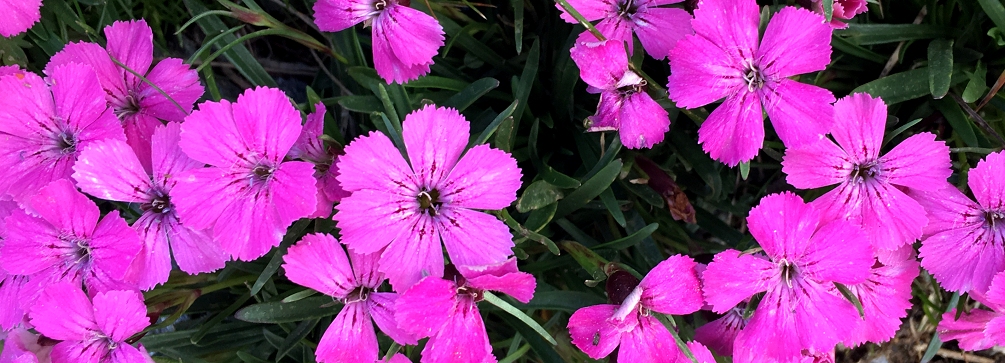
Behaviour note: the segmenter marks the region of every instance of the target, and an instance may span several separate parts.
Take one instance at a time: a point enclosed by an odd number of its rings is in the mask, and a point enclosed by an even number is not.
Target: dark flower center
[[[865,163],[859,164],[855,164],[849,176],[851,180],[856,180],[863,181],[873,179],[878,176],[880,170],[876,161],[871,161]]]
[[[381,11],[385,9],[387,7],[388,3],[388,1],[386,0],[377,0],[379,1],[375,2],[374,6],[377,11]]]
[[[629,19],[636,13],[638,9],[638,5],[635,4],[634,0],[628,0],[623,2],[619,2],[618,7],[618,16],[625,19]]]
[[[58,149],[64,154],[71,154],[75,153],[78,142],[76,135],[70,132],[62,132],[56,136],[56,144]]]
[[[349,293],[345,299],[345,303],[349,303],[362,302],[367,300],[369,296],[373,291],[372,289],[366,287],[360,286],[355,289]]]
[[[252,171],[252,177],[256,180],[261,182],[265,182],[273,175],[274,169],[270,167],[263,165],[257,165]]]
[[[780,264],[781,270],[781,274],[782,280],[786,282],[787,286],[791,288],[792,287],[792,283],[797,273],[796,265],[783,259]]]
[[[132,94],[128,94],[118,107],[115,107],[114,112],[117,117],[121,119],[139,113],[140,109],[139,101]]]
[[[165,213],[169,211],[171,206],[170,200],[167,195],[161,195],[159,192],[157,197],[156,197],[148,203],[141,206],[141,209],[145,211],[151,211],[158,214]]]
[[[59,239],[69,244],[72,251],[72,256],[77,264],[78,263],[86,262],[90,259],[91,248],[88,243],[88,240],[73,236],[60,236]]]
[[[1005,211],[999,210],[990,210],[984,212],[984,218],[986,222],[990,228],[994,228],[998,225],[1005,221]]]
[[[428,214],[431,216],[436,216],[442,203],[439,199],[440,195],[439,190],[433,189],[428,191],[424,190],[420,192],[417,198],[420,207],[420,211]]]
[[[631,274],[622,270],[617,270],[609,276],[605,285],[605,290],[607,291],[610,303],[617,305],[621,305],[636,287],[640,284],[640,280]]]
[[[754,64],[753,60],[748,60],[745,68],[743,77],[746,82],[748,86],[748,91],[752,92],[759,89],[763,87],[765,83],[765,78],[762,71],[760,70],[758,66]]]
[[[648,82],[643,79],[638,82],[639,83],[624,86],[617,89],[617,92],[622,95],[625,96],[637,93],[644,92]]]

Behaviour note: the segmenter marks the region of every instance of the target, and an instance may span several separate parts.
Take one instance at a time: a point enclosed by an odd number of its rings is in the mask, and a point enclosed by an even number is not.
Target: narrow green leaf
[[[526,304],[521,304],[515,305],[521,309],[537,309],[561,311],[571,313],[583,307],[588,306],[605,303],[607,300],[593,293],[577,291],[557,290],[553,291],[537,292],[532,300]]]
[[[830,22],[832,21],[833,13],[833,1],[821,1],[822,6],[826,22]]]
[[[559,172],[549,166],[545,165],[543,170],[540,171],[539,177],[560,188],[567,189],[579,188],[582,185],[580,181]]]
[[[892,105],[902,102],[926,96],[931,94],[928,79],[929,71],[927,67],[923,67],[887,76],[862,85],[854,89],[852,93],[864,92],[876,97],[881,97],[888,105]],[[961,71],[957,68],[952,73],[952,78],[949,85],[954,85],[968,79],[963,76]]]
[[[524,112],[527,108],[531,91],[538,73],[540,58],[540,39],[536,39],[528,54],[527,59],[518,81],[515,85],[514,94],[515,99],[520,101],[514,114],[514,124],[516,129],[519,129],[519,124]]]
[[[241,44],[236,44],[222,55],[229,60],[242,75],[254,84],[263,86],[276,87],[277,85],[275,81],[264,69],[254,56]],[[207,16],[198,20],[197,23],[206,35],[220,34],[230,29],[216,16]],[[182,0],[192,15],[201,14],[210,10],[197,0]],[[220,39],[221,42],[232,43],[237,39],[235,36],[231,35]]]
[[[744,162],[739,164],[739,168],[740,174],[742,180],[747,180],[750,170],[750,162],[748,161],[749,162]]]
[[[616,179],[619,174],[623,163],[619,160],[614,160],[602,169],[595,175],[591,178],[583,183],[582,186],[566,196],[560,203],[556,212],[555,218],[561,218],[580,208],[601,194],[603,190],[609,188],[612,182]]]
[[[464,81],[451,78],[432,76],[424,76],[404,84],[404,87],[413,88],[428,88],[441,89],[455,91],[460,91],[469,85],[469,83]]]
[[[387,116],[385,113],[376,112],[374,115],[379,117],[382,121],[383,126],[381,129],[389,136],[396,147],[406,160],[408,160],[407,152],[406,152],[402,134],[400,130],[400,124],[395,125]]]
[[[927,347],[923,356],[920,361],[920,363],[927,363],[931,361],[935,356],[938,351],[941,347],[943,342],[941,339],[940,335],[937,331],[933,336],[932,339]]]
[[[514,15],[514,38],[516,53],[519,54],[522,52],[523,42],[524,14],[524,0],[510,0]]]
[[[953,70],[953,54],[952,52],[953,40],[947,39],[937,39],[930,42],[928,49],[928,56],[929,66],[928,68],[929,88],[932,95],[935,99],[940,99],[947,94],[951,83]]]
[[[251,293],[246,293],[225,309],[211,318],[211,319],[202,324],[196,332],[191,336],[190,341],[191,343],[196,345],[214,328],[224,320],[231,316],[251,298]]]
[[[383,84],[377,83],[378,92],[378,96],[380,99],[385,112],[383,113],[393,127],[392,132],[396,132],[400,134],[402,132],[401,123],[398,113],[394,104],[391,100],[386,89]]]
[[[552,253],[555,255],[559,255],[560,251],[557,245],[552,240],[547,237],[537,233],[521,225],[504,209],[500,213],[503,218],[504,223],[516,233],[515,236],[520,237],[524,237],[542,244]]]
[[[903,125],[888,133],[884,136],[883,145],[887,144],[891,140],[911,127],[923,120],[919,118],[907,123]]]
[[[286,356],[298,343],[311,333],[315,326],[320,322],[320,317],[301,321],[294,330],[286,337],[281,345],[277,348],[276,359],[277,363],[281,362],[282,358]]]
[[[866,45],[881,44],[920,39],[928,39],[950,37],[954,35],[954,32],[939,26],[924,24],[863,24],[851,23],[847,29],[839,30],[834,31],[834,34],[846,38],[850,43],[860,45]]]
[[[706,184],[711,191],[710,198],[717,198],[722,191],[723,187],[722,180],[717,167],[718,163],[714,161],[704,152],[695,139],[680,132],[671,132],[669,141],[679,156],[690,165],[690,166]]]
[[[845,285],[835,282],[834,284],[841,294],[846,299],[853,304],[859,313],[860,317],[864,317],[864,312],[862,304],[858,297],[853,294]]]
[[[958,104],[949,99],[933,100],[932,105],[940,112],[941,112],[955,132],[968,147],[979,147],[978,139],[970,121]]]
[[[996,26],[998,29],[1005,29],[1005,7],[1000,0],[978,0],[978,2],[988,16]]]
[[[607,188],[600,195],[601,202],[604,204],[608,211],[617,223],[622,227],[626,227],[626,222],[625,217],[617,200],[611,188]]]
[[[514,100],[503,112],[496,116],[490,124],[484,129],[470,146],[483,144],[487,142],[489,138],[493,135],[506,118],[510,117],[518,105],[518,101]]]
[[[532,318],[528,316],[518,309],[514,307],[506,301],[501,299],[488,291],[483,291],[484,301],[485,301],[501,309],[521,321],[527,326],[531,328],[543,338],[553,345],[557,345],[557,341],[539,324]]]
[[[497,79],[487,77],[478,80],[470,84],[470,85],[442,103],[442,106],[454,108],[462,112],[480,98],[500,85],[500,83]]]
[[[317,294],[318,292],[314,290],[310,289],[305,289],[305,290],[295,293],[281,300],[284,303],[289,303],[301,300],[305,298],[310,297]]]
[[[591,276],[594,281],[601,281],[607,278],[604,268],[610,262],[592,250],[575,241],[562,241],[561,244],[562,249],[569,253],[579,264]]]
[[[242,362],[247,363],[269,363],[269,361],[261,359],[256,357],[251,354],[244,351],[237,351],[236,355]]]
[[[604,249],[619,250],[631,247],[640,242],[645,238],[649,236],[658,229],[659,225],[658,223],[652,223],[630,235],[620,239],[592,247],[595,249]]]
[[[500,315],[500,318],[507,324],[511,326],[531,345],[532,349],[536,352],[542,363],[562,363],[567,362],[557,353],[554,345],[544,338],[540,336],[531,328],[522,323],[517,319],[508,315]]]
[[[982,61],[978,61],[975,71],[971,73],[967,73],[969,81],[964,91],[961,96],[964,101],[968,103],[974,103],[986,92],[987,88],[986,77],[987,77],[986,72],[987,70]]]
[[[279,301],[254,304],[241,309],[235,314],[235,318],[244,322],[273,324],[295,322],[336,315],[341,309],[342,303],[328,296],[316,296],[294,302],[284,303]]]
[[[544,228],[549,223],[553,220],[557,207],[557,203],[553,203],[549,205],[531,212],[524,224],[525,228],[531,231],[538,232]]]
[[[273,256],[269,263],[262,272],[250,290],[250,295],[256,295],[279,269],[283,261],[283,258],[289,246],[296,240],[300,238],[310,221],[309,219],[300,219],[291,226],[287,231],[280,245],[275,251]]]
[[[544,180],[539,180],[534,182],[529,186],[525,190],[516,203],[517,210],[523,213],[542,208],[557,201],[562,199],[563,194],[558,188]]]
[[[845,38],[836,35],[832,37],[832,43],[833,48],[846,54],[865,59],[880,64],[884,64],[889,58],[850,42]]]
[[[507,152],[512,152],[512,145],[515,138],[514,120],[513,117],[507,117],[501,122],[496,131],[493,146]]]

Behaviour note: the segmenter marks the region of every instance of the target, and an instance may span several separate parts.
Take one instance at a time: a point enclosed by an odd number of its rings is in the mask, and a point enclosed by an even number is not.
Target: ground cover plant
[[[0,362],[460,362],[1005,362],[1005,135],[1005,5],[999,0],[798,0],[583,0],[474,2],[467,0],[0,0],[0,358]]]

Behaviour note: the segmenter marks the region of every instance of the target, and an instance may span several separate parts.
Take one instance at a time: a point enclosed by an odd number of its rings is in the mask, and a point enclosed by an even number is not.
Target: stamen
[[[763,87],[765,82],[764,77],[761,71],[754,63],[753,59],[748,59],[744,61],[746,70],[743,77],[746,82],[748,86],[748,91],[752,92]]]
[[[797,273],[795,265],[791,263],[784,259],[780,263],[782,269],[781,274],[782,279],[786,282],[787,285],[790,289],[792,286],[792,281]]]
[[[442,204],[439,200],[440,195],[438,190],[434,189],[428,191],[424,190],[420,192],[417,198],[420,207],[420,211],[425,212],[434,217],[438,214],[438,209]]]

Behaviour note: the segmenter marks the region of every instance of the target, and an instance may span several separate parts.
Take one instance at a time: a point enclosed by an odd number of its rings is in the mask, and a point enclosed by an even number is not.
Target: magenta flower
[[[241,260],[249,261],[260,257],[279,244],[289,225],[294,221],[314,213],[317,203],[317,191],[313,165],[305,162],[283,160],[301,133],[301,116],[281,90],[266,88],[257,88],[245,92],[233,103],[226,101],[202,103],[182,124],[179,146],[191,158],[210,167],[189,170],[176,177],[176,183],[171,196],[182,224],[196,230],[212,228],[214,238],[221,244],[224,251]]]
[[[907,316],[908,311],[912,306],[911,302],[912,294],[912,283],[920,272],[919,266],[916,260],[913,247],[905,246],[896,251],[891,258],[879,258],[872,267],[868,278],[865,282],[847,286],[851,293],[855,295],[861,303],[863,308],[864,321],[860,323],[850,339],[844,342],[849,346],[855,346],[866,342],[881,343],[892,339],[901,326],[901,319]]]
[[[11,65],[9,66],[0,66],[0,77],[8,75],[11,75],[19,73],[26,73],[17,66],[15,65]]]
[[[334,204],[350,194],[342,189],[337,179],[339,173],[336,161],[344,153],[340,146],[331,145],[322,138],[325,114],[326,110],[324,104],[319,102],[315,106],[316,112],[308,116],[301,134],[290,150],[287,157],[291,159],[296,159],[312,163],[315,169],[314,176],[317,181],[317,208],[310,218],[328,218],[332,213]]]
[[[704,344],[720,355],[729,356],[733,356],[734,343],[738,334],[747,324],[750,319],[744,319],[743,315],[747,306],[747,302],[742,302],[730,309],[721,317],[715,320],[709,322],[695,329],[695,340]]]
[[[0,11],[4,16],[4,21],[0,22],[0,36],[9,37],[19,34],[27,30],[41,18],[40,9],[42,5],[42,0],[0,0]]]
[[[944,180],[938,185],[943,186],[940,190],[923,192],[911,190],[911,194],[927,210],[929,222],[924,231],[920,253],[922,267],[931,272],[942,287],[949,291],[964,292],[973,291],[984,292],[991,284],[991,279],[998,273],[1005,270],[1005,175],[1001,174],[1005,167],[1005,152],[997,152],[989,155],[969,171],[967,182],[977,201],[976,203]]]
[[[431,337],[422,352],[421,363],[460,363],[475,362],[486,363],[495,361],[484,324],[476,304],[483,299],[486,290],[503,292],[524,303],[529,302],[533,296],[536,283],[533,275],[517,271],[516,259],[512,258],[501,263],[482,266],[449,266],[444,277],[430,276],[425,277],[402,293],[395,306],[395,316],[399,327],[420,338]]]
[[[172,190],[177,182],[177,176],[188,170],[202,168],[203,164],[187,157],[178,146],[180,127],[178,122],[157,128],[152,139],[152,161],[153,175],[147,174],[136,154],[126,143],[119,140],[107,140],[94,143],[82,151],[74,168],[76,172],[73,176],[82,191],[103,199],[139,204],[143,215],[132,225],[139,234],[144,246],[132,265],[126,279],[138,283],[139,288],[147,290],[167,281],[172,267],[172,253],[180,269],[190,274],[213,271],[223,267],[227,259],[219,244],[213,240],[207,231],[192,229],[180,223],[171,196]]]
[[[33,73],[17,73],[0,77],[0,120],[0,170],[4,170],[4,177],[0,179],[0,195],[9,194],[17,201],[23,201],[54,180],[69,178],[72,172],[72,167],[80,150],[95,141],[106,139],[125,139],[120,125],[106,104],[103,92],[93,71],[88,67],[77,63],[50,68],[48,83]]]
[[[429,105],[408,115],[403,122],[403,138],[410,164],[406,162],[387,136],[373,132],[350,143],[338,163],[341,174],[338,179],[344,189],[353,194],[341,200],[334,218],[341,231],[343,243],[358,253],[367,254],[382,251],[379,267],[397,291],[403,291],[426,275],[442,277],[444,263],[441,240],[453,264],[460,265],[491,265],[506,260],[512,253],[513,242],[508,227],[495,217],[474,209],[491,210],[506,208],[514,201],[521,182],[521,174],[515,160],[507,153],[482,144],[465,151],[471,125],[456,110]]]
[[[797,188],[805,189],[818,188],[837,184],[837,188],[831,190],[812,203],[822,213],[825,219],[846,219],[862,226],[876,250],[892,250],[919,239],[928,220],[921,205],[897,187],[925,190],[932,190],[945,184],[952,171],[948,147],[932,133],[922,133],[911,136],[884,155],[880,155],[888,107],[881,100],[862,93],[843,98],[834,105],[835,123],[832,134],[837,143],[826,139],[798,148],[788,149],[782,163],[788,182]]]
[[[799,4],[819,14],[824,15],[823,1],[833,1],[832,10],[832,18],[830,25],[835,29],[845,29],[849,25],[842,20],[850,20],[857,15],[868,11],[867,0],[799,0]]]
[[[315,22],[321,30],[335,32],[349,28],[361,22],[372,27],[372,42],[374,65],[378,74],[389,83],[405,83],[429,72],[435,55],[444,44],[444,32],[442,26],[430,15],[409,7],[409,0],[319,0],[314,6]]]
[[[756,362],[771,358],[780,362],[798,361],[804,351],[824,352],[832,350],[837,343],[850,338],[860,320],[858,312],[851,303],[836,293],[833,283],[852,284],[863,283],[869,276],[869,268],[873,263],[873,253],[862,229],[842,220],[827,222],[821,219],[821,213],[790,192],[766,196],[750,212],[747,220],[750,231],[767,256],[747,254],[734,250],[727,250],[718,254],[703,275],[706,300],[717,313],[727,311],[757,293],[765,292],[746,327],[738,335],[732,352],[736,363]]]
[[[6,220],[8,230],[19,232],[8,235],[0,252],[0,260],[8,273],[19,275],[31,275],[32,283],[42,287],[60,281],[71,282],[78,285],[82,282],[93,292],[133,287],[121,281],[130,265],[143,246],[136,233],[116,211],[109,212],[99,222],[100,212],[95,204],[79,191],[67,180],[57,180],[38,191],[36,195],[24,202],[24,206],[32,213],[21,210],[15,211]]]
[[[666,58],[676,43],[686,35],[693,34],[691,26],[691,15],[679,8],[659,7],[682,2],[684,0],[572,0],[568,3],[588,21],[601,20],[595,26],[600,33],[620,46],[626,42],[631,47],[634,42],[632,37],[633,33],[637,35],[643,47],[649,55],[660,60]],[[595,36],[588,32],[583,32],[576,42],[594,43],[598,41]],[[560,6],[556,5],[562,11],[561,16],[567,22],[576,24],[577,20],[570,15]]]
[[[975,309],[961,315],[957,321],[956,317],[957,313],[955,309],[944,313],[937,330],[944,341],[957,340],[961,349],[971,351],[988,349],[997,345],[1005,345],[1005,273],[998,273],[994,277],[987,294],[972,290],[969,294],[972,298],[992,310]]]
[[[28,281],[27,276],[11,275],[7,273],[2,265],[0,265],[0,332],[9,330],[15,327],[21,323],[25,313],[23,309],[24,301],[29,298],[25,295],[29,292],[22,293],[22,288]],[[0,251],[2,251],[7,233],[4,222],[6,218],[19,209],[16,203],[12,201],[0,200]],[[0,363],[5,363],[1,359]]]
[[[830,42],[832,30],[820,16],[804,9],[785,7],[775,15],[766,28],[762,42],[758,45],[759,10],[754,0],[703,0],[695,13],[693,24],[696,34],[685,37],[671,52],[669,58],[672,72],[669,78],[668,95],[679,107],[694,108],[708,104],[725,97],[725,101],[713,111],[699,129],[699,141],[713,158],[731,166],[754,158],[763,143],[762,105],[771,121],[776,132],[787,147],[796,147],[819,140],[829,131],[832,123],[834,96],[826,89],[788,79],[793,76],[824,69],[830,61]]]
[[[40,340],[41,336],[28,331],[26,327],[17,327],[9,332],[4,341],[2,352],[0,352],[0,363],[51,363],[52,344],[44,340]]]
[[[621,41],[607,41],[594,46],[578,43],[571,51],[572,58],[580,69],[582,79],[590,86],[600,90],[601,98],[597,113],[589,118],[588,132],[619,130],[622,144],[631,149],[649,148],[663,140],[665,134],[669,129],[670,121],[667,111],[657,104],[646,91],[646,81],[628,68],[628,58]]]
[[[676,362],[682,354],[670,333],[651,312],[678,315],[689,314],[699,310],[703,304],[699,281],[695,269],[696,264],[690,257],[675,255],[660,263],[625,297],[609,296],[614,304],[603,304],[581,308],[570,316],[568,326],[573,344],[593,359],[600,359],[609,355],[620,346],[617,362]]]
[[[45,288],[37,302],[30,311],[31,323],[39,333],[49,338],[62,341],[54,346],[51,355],[53,362],[104,363],[149,363],[149,356],[125,341],[140,332],[149,325],[150,321],[147,317],[142,295],[134,291],[115,290],[93,294],[93,302],[78,286],[65,283],[60,283]]]
[[[397,326],[392,308],[399,294],[377,291],[384,279],[383,275],[376,270],[377,254],[363,255],[349,252],[349,259],[339,242],[327,234],[311,234],[306,236],[296,245],[291,247],[284,257],[286,276],[293,282],[310,288],[343,301],[345,305],[324,334],[315,353],[319,362],[360,362],[375,361],[379,355],[377,337],[373,327],[373,322],[386,334],[400,344],[416,344],[416,339]]]
[[[192,109],[193,105],[204,93],[197,72],[177,58],[165,58],[151,68],[153,61],[153,37],[151,29],[143,19],[125,22],[118,21],[103,30],[108,41],[105,49],[95,43],[83,42],[72,43],[53,56],[46,69],[72,62],[81,62],[93,67],[106,94],[106,101],[123,124],[128,143],[135,151],[145,169],[150,172],[151,138],[156,127],[162,124],[159,120],[181,122]],[[150,83],[145,82],[130,71],[145,77]],[[122,63],[128,70],[118,65],[115,61]],[[159,91],[166,93],[167,97]]]
[[[711,352],[708,348],[697,341],[691,341],[686,343],[687,347],[691,351],[698,363],[716,363],[715,358]],[[685,356],[681,355],[680,362],[683,363],[688,361]]]

